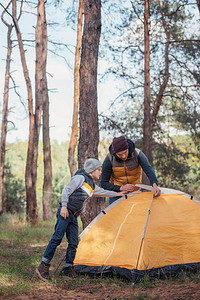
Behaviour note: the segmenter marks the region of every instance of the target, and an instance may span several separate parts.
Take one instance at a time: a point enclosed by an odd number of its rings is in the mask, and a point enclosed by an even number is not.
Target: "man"
[[[135,145],[133,141],[122,136],[113,138],[112,143],[109,148],[109,153],[106,157],[103,163],[102,170],[101,181],[101,185],[104,189],[108,190],[112,190],[117,192],[122,191],[126,193],[132,192],[138,189],[135,184],[141,184],[142,173],[142,169],[149,179],[152,186],[153,186],[154,194],[156,197],[160,195],[161,191],[158,187],[158,182],[154,171],[147,158],[143,152],[135,147]],[[109,204],[110,204],[117,200],[120,197],[109,198]]]
[[[66,253],[65,263],[59,275],[63,275],[71,277],[76,277],[76,274],[73,268],[73,264],[78,244],[78,225],[77,216],[85,209],[87,200],[93,195],[102,197],[109,196],[107,197],[118,196],[124,196],[124,192],[116,192],[108,190],[101,188],[95,184],[95,180],[100,178],[101,172],[101,164],[99,160],[92,158],[86,160],[84,165],[84,169],[79,169],[76,173],[71,179],[70,183],[67,184],[63,190],[60,205],[57,212],[57,220],[54,233],[48,245],[42,258],[41,263],[36,269],[36,272],[40,279],[44,281],[49,280],[49,271],[50,263],[55,253],[56,249],[60,244],[65,234],[68,240],[68,245]]]

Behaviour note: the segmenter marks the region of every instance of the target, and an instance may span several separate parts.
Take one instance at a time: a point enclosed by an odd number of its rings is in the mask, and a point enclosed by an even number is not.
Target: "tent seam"
[[[125,216],[124,220],[121,224],[118,231],[115,239],[113,245],[112,249],[110,253],[106,259],[105,260],[103,264],[101,265],[104,266],[108,259],[109,259],[113,252],[118,238],[121,230],[122,228],[122,227],[126,221],[126,220],[131,213],[135,204],[133,204],[130,210],[126,216]]]

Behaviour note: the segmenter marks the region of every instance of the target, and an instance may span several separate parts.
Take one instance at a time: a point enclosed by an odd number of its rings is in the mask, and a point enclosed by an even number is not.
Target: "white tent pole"
[[[150,206],[148,212],[148,214],[145,226],[144,232],[143,234],[141,243],[139,252],[136,266],[136,271],[137,269],[140,257],[142,247],[145,236],[148,223],[149,219],[149,217],[151,210],[152,203],[154,198],[154,193],[153,195]]]

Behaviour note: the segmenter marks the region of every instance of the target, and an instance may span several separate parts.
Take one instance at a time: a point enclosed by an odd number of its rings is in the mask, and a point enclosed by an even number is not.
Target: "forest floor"
[[[86,276],[75,279],[59,276],[59,272],[62,266],[61,261],[64,256],[66,247],[66,242],[62,242],[57,250],[51,266],[51,280],[47,282],[40,281],[35,273],[35,269],[39,264],[44,251],[53,231],[54,223],[41,223],[33,227],[19,223],[14,222],[11,224],[5,223],[0,221],[0,300],[10,299],[21,300],[29,300],[42,299],[46,300],[53,299],[81,299],[85,300],[124,299],[160,299],[179,300],[192,299],[196,300],[200,299],[200,274],[194,274],[190,276],[183,275],[174,279],[156,280],[150,281],[147,277],[141,282],[134,285],[130,282],[120,279],[108,277],[98,278],[99,277],[91,278]]]
[[[1,300],[7,299],[24,300],[29,300],[42,299],[46,300],[55,299],[70,299],[97,300],[111,299],[113,300],[124,299],[160,299],[167,300],[165,299],[174,300],[191,299],[195,300],[200,299],[200,289],[199,282],[172,283],[155,283],[146,288],[138,285],[134,288],[130,286],[119,283],[109,282],[104,281],[98,282],[96,281],[92,282],[85,279],[84,282],[79,280],[79,284],[73,282],[71,280],[62,281],[62,283],[58,281],[54,284],[50,283],[38,283],[34,281],[31,289],[23,293],[22,292],[17,295],[14,293],[5,294],[0,297]]]

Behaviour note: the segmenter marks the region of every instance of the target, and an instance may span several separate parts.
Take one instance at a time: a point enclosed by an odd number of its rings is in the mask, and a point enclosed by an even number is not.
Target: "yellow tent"
[[[153,191],[144,192],[136,191],[132,196],[127,199],[122,198],[106,208],[101,214],[96,217],[82,233],[75,260],[75,271],[82,273],[91,273],[95,274],[104,273],[115,273],[121,276],[135,281],[138,276],[143,276],[146,272],[151,276],[157,276],[165,274],[175,274],[186,269],[197,269],[200,265],[200,206],[198,202],[191,199],[190,195],[177,191],[161,188],[162,192],[161,196],[157,198],[153,198]]]

